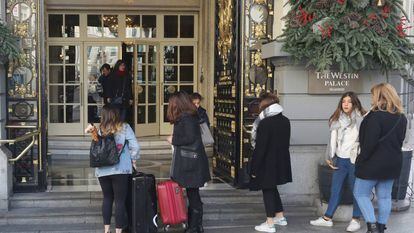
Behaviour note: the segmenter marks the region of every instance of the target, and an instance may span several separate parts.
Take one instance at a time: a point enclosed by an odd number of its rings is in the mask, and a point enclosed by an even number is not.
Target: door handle
[[[84,94],[83,83],[82,81],[80,84],[80,91],[79,89],[80,93],[80,106],[83,106],[83,101],[84,97],[83,99]]]

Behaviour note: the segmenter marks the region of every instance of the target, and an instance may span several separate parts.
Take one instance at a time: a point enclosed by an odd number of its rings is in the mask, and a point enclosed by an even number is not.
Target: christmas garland
[[[17,37],[13,35],[13,34],[6,25],[4,25],[1,21],[0,24],[0,57],[8,59],[8,60],[21,59],[21,54],[19,46]]]
[[[402,6],[402,0],[288,0],[292,8],[285,17],[286,27],[278,40],[284,43],[282,50],[292,55],[298,61],[306,59],[309,65],[320,71],[336,67],[343,72],[350,72],[365,69],[370,69],[380,66],[384,71],[391,70],[402,70],[409,64],[414,64],[413,46],[407,38],[406,30],[410,28]]]

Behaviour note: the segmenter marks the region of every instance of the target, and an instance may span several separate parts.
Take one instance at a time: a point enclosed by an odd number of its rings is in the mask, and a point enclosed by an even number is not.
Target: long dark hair
[[[342,105],[343,99],[347,97],[350,97],[351,99],[352,107],[352,111],[358,110],[363,116],[366,112],[361,103],[357,95],[353,92],[347,92],[342,95],[342,96],[335,111],[329,119],[329,125],[331,125],[331,124],[339,119],[341,112],[343,112]]]
[[[109,104],[105,104],[107,105],[104,105],[101,111],[101,115],[100,128],[102,135],[105,136],[110,134],[114,134],[122,130],[122,127],[123,123],[121,120],[119,110],[116,106]]]
[[[167,111],[167,117],[171,124],[173,124],[185,113],[192,115],[196,115],[197,113],[197,109],[195,105],[193,104],[191,99],[189,95],[185,92],[180,91],[170,96],[169,101],[169,103]]]
[[[114,72],[118,72],[119,70],[120,65],[123,64],[126,66],[126,63],[122,60],[118,60],[115,64],[113,70]]]

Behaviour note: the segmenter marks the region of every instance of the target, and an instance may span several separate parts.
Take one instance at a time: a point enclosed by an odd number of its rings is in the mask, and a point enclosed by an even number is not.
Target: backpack
[[[100,167],[111,166],[117,164],[120,160],[120,156],[124,149],[127,141],[125,141],[122,149],[119,153],[116,144],[115,137],[113,134],[102,136],[98,134],[98,141],[92,140],[90,151],[90,167]]]

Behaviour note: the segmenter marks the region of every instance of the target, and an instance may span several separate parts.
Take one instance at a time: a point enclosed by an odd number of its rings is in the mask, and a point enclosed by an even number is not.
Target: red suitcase
[[[160,210],[162,222],[165,226],[180,224],[185,224],[187,220],[187,212],[186,203],[184,199],[183,192],[182,188],[174,181],[166,181],[158,184],[157,186],[158,202]]]

